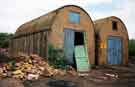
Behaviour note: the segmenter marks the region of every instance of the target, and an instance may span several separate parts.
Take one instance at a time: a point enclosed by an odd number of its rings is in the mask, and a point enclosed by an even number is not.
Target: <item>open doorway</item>
[[[79,46],[83,46],[84,44],[84,33],[82,32],[75,32],[74,35],[74,39],[75,37],[74,42],[74,47]],[[74,64],[72,66],[77,69],[77,65],[75,57],[75,51],[73,54],[73,60]]]
[[[70,65],[76,69],[77,71],[82,72],[89,71],[89,66],[88,55],[87,48],[85,42],[85,37],[86,39],[85,34],[84,32],[79,32],[69,29],[65,29],[64,32],[65,33],[64,36],[64,53],[67,66],[68,65]]]
[[[77,70],[77,71],[81,72],[85,72],[89,71],[90,66],[89,65],[88,54],[87,47],[85,43],[86,38],[87,38],[85,34],[87,33],[83,32],[75,32],[74,48],[74,57],[75,61],[74,61],[76,66],[75,66]]]
[[[84,45],[84,36],[83,32],[75,32],[75,38],[74,43],[75,47],[77,45]]]

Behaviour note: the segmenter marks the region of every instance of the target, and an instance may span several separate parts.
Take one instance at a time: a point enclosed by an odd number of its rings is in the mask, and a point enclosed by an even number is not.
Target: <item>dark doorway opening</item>
[[[80,45],[84,45],[84,33],[82,32],[75,32],[74,35],[74,39],[75,37],[74,42],[74,47]],[[72,65],[76,70],[77,68],[77,66],[75,58],[75,51],[73,54],[73,60],[74,64]]]
[[[74,42],[75,46],[78,45],[84,45],[84,37],[83,32],[75,32],[75,41]]]

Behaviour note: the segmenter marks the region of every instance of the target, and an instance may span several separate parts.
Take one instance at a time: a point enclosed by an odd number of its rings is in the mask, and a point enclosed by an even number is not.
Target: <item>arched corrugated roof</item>
[[[52,12],[46,15],[44,15],[35,19],[28,22],[20,26],[16,31],[15,36],[24,35],[25,34],[32,33],[43,30],[44,29],[49,29],[49,27],[50,27],[52,23],[54,18],[55,18],[56,12],[55,10],[54,12]]]
[[[128,35],[128,32],[126,26],[123,21],[119,18],[115,16],[112,16],[104,18],[94,21],[94,24],[98,23],[103,22],[106,20],[110,19],[114,19],[118,20],[123,24],[124,28]]]
[[[53,11],[45,15],[39,17],[35,19],[25,23],[25,24],[22,25],[16,30],[15,37],[18,36],[27,34],[36,32],[48,29],[50,29],[51,26],[53,22],[54,21],[57,14],[59,10],[64,8],[67,7],[71,6],[76,7],[81,9],[90,17],[86,11],[82,8],[78,6],[74,5],[67,5],[65,6],[64,6]]]

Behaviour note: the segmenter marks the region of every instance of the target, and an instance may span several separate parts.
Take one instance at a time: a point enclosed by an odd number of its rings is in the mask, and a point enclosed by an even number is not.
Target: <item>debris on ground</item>
[[[115,81],[119,79],[119,76],[117,72],[115,72],[115,70],[103,68],[100,67],[100,68],[93,69],[90,73],[88,77],[91,78],[88,80],[91,80],[95,82],[99,82],[110,81]]]
[[[0,54],[7,55],[8,55],[8,49],[4,48],[0,48]]]
[[[10,61],[10,57],[9,54],[8,49],[4,48],[0,48],[0,64],[3,63],[7,63],[5,62]]]
[[[71,66],[69,66],[67,72],[69,75],[77,76],[78,74],[75,69]]]
[[[117,73],[115,76],[115,74],[105,73],[105,75],[113,78],[118,78],[118,77]]]
[[[10,63],[5,63],[0,65],[0,78],[4,78],[7,77],[19,79],[24,80],[28,80],[37,79],[41,76],[45,76],[47,77],[56,75],[60,74],[58,75],[65,75],[65,71],[60,69],[56,69],[49,65],[47,61],[46,61],[42,58],[36,55],[31,55],[29,56],[24,54],[20,54],[20,55],[14,58],[14,60],[9,62]]]

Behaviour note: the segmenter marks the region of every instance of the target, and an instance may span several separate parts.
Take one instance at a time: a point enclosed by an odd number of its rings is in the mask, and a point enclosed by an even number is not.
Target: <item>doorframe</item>
[[[81,72],[88,72],[89,71],[91,66],[89,65],[91,65],[90,62],[88,50],[88,45],[87,47],[88,43],[86,43],[86,39],[85,39],[87,35],[86,36],[87,31],[81,31],[75,30],[75,32],[81,32],[83,34],[83,38],[84,42],[83,43],[85,44],[82,45],[84,48],[84,49],[87,53],[87,57],[86,58],[88,62],[88,71],[78,71]],[[76,67],[78,63],[76,61]],[[75,61],[77,59],[75,56]],[[74,45],[74,47],[76,46],[78,45]],[[76,69],[78,69],[77,67]],[[87,38],[88,38],[88,37],[87,36]],[[81,45],[80,45],[80,46],[81,46]]]
[[[87,31],[84,30],[77,30],[72,28],[67,28],[67,27],[66,28],[63,28],[63,32],[65,34],[64,31],[65,29],[74,31],[74,34],[75,32],[82,32],[83,33],[83,35],[86,35],[84,33],[87,33]],[[87,50],[87,53],[88,53],[88,49],[85,42],[85,39],[84,39],[84,45]],[[88,62],[89,62],[89,66],[90,66],[90,59],[89,59],[89,54],[88,54]],[[64,41],[65,35],[63,35],[64,37],[63,37],[63,41]],[[75,62],[76,66],[78,65]],[[85,36],[83,36],[83,39]],[[76,60],[76,59],[73,59],[73,60]],[[77,67],[76,67],[76,70],[77,70]],[[63,45],[65,45],[64,43]],[[64,42],[65,43],[65,42]],[[75,46],[75,45],[74,45]],[[64,46],[63,46],[64,47]],[[64,54],[65,55],[65,54]],[[76,62],[76,61],[75,61]]]
[[[106,63],[108,66],[108,44],[109,46],[108,41],[110,37],[115,38],[120,38],[121,40],[121,64],[119,65],[123,64],[123,59],[124,61],[123,56],[124,52],[123,54],[124,50],[123,52],[123,37],[119,36],[117,36],[109,35],[108,37],[107,35],[106,42],[107,40],[106,44],[107,42],[106,55]],[[116,64],[115,63],[115,65],[116,65]]]

